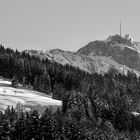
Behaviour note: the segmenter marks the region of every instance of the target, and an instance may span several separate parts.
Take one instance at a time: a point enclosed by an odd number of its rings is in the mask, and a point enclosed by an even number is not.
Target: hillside
[[[129,137],[130,140],[136,139],[134,135],[139,136],[140,129],[139,127],[140,122],[139,118],[140,110],[140,78],[132,72],[128,72],[127,75],[119,73],[116,70],[112,69],[106,74],[97,74],[106,72],[110,67],[114,67],[125,72],[124,69],[133,70],[129,68],[133,63],[134,66],[138,65],[139,59],[138,53],[135,46],[116,42],[114,41],[107,40],[103,41],[95,41],[82,48],[77,52],[73,53],[56,49],[48,52],[40,50],[40,51],[35,50],[25,51],[21,53],[8,48],[0,47],[0,75],[6,78],[1,78],[0,91],[0,108],[3,112],[0,113],[0,128],[5,128],[0,130],[0,137],[9,137],[9,133],[12,140],[19,139],[19,137],[23,138],[27,140],[34,138],[48,139],[67,139],[87,140],[94,139],[126,139]],[[34,108],[38,110],[30,113],[23,113],[23,115],[19,116],[19,109],[28,110]],[[86,70],[90,72],[81,71],[82,67],[80,69],[70,66],[74,64],[78,67],[77,63],[81,66],[81,64],[86,64]],[[19,88],[14,88],[10,87],[11,81],[6,79],[11,79],[17,83],[20,83]],[[127,60],[134,58],[131,65],[128,67]],[[28,90],[23,88],[22,85],[26,87],[31,87],[35,90]],[[7,108],[8,105],[16,107],[16,110]],[[61,108],[54,112],[53,112],[55,108],[61,106]],[[50,108],[52,109],[44,111],[46,107]],[[117,62],[120,58],[122,58],[122,62]],[[44,112],[40,117],[39,114],[43,112]],[[52,94],[52,98],[48,95]],[[97,71],[99,73],[93,73]],[[69,65],[64,65],[68,63]]]
[[[18,106],[16,105],[20,103],[21,108],[28,111],[32,109],[37,109],[39,113],[43,113],[46,108],[47,107],[51,107],[52,109],[56,109],[58,107],[62,105],[61,101],[53,99],[49,96],[44,93],[39,92],[30,90],[24,89],[20,86],[19,88],[15,88],[11,87],[11,81],[8,80],[3,78],[0,78],[0,111],[4,111],[7,107],[9,105],[17,108]]]

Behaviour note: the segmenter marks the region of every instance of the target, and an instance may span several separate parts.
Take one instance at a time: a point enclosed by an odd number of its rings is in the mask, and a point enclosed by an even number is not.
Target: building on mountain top
[[[130,40],[133,45],[133,38],[130,36],[132,35],[126,34],[124,38],[127,40]]]

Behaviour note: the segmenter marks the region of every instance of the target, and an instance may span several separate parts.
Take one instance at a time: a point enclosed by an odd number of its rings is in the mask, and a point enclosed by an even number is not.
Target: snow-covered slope
[[[17,108],[19,106],[19,102],[20,104],[21,109],[26,110],[36,109],[40,112],[38,113],[43,113],[46,107],[51,107],[52,109],[56,109],[56,108],[61,106],[62,105],[61,101],[52,99],[51,96],[47,96],[46,94],[40,92],[24,89],[20,86],[19,88],[14,88],[10,86],[11,84],[11,82],[3,78],[0,78],[0,110],[2,111],[6,109],[8,105]],[[18,103],[18,106],[17,105]]]

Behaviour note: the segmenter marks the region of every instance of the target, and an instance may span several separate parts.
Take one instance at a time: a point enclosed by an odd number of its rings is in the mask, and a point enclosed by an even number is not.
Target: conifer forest
[[[43,114],[39,114],[37,110],[33,110],[29,112],[17,112],[13,107],[9,106],[7,108],[4,112],[0,111],[0,140],[70,140],[136,140],[140,139],[140,116],[133,113],[134,112],[139,112],[140,106],[140,78],[134,72],[130,71],[126,74],[120,72],[114,68],[111,68],[106,74],[90,73],[83,71],[78,68],[68,65],[62,65],[56,62],[47,59],[41,59],[38,57],[22,52],[1,46],[0,47],[0,76],[10,79],[16,78],[20,84],[25,85],[32,86],[34,90],[42,92],[48,95],[52,95],[52,99],[57,99],[62,101],[62,107],[57,109],[54,113],[51,109],[46,108],[46,110]]]

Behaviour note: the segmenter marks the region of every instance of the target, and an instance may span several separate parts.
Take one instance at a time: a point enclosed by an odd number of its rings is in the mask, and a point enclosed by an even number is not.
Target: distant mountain
[[[140,42],[132,42],[131,39],[124,37],[125,38],[118,36],[120,35],[116,35],[110,37],[105,40],[101,41],[97,40],[89,43],[85,46],[81,48],[76,52],[63,51],[63,50],[58,49],[54,49],[49,51],[37,50],[26,50],[23,52],[28,53],[31,55],[34,55],[43,59],[47,58],[52,61],[55,61],[64,65],[67,64],[74,66],[91,73],[96,72],[100,73],[104,73],[108,71],[111,67],[113,67],[117,69],[121,72],[122,72],[126,73],[128,70],[132,71],[132,70],[138,74],[140,73]]]

